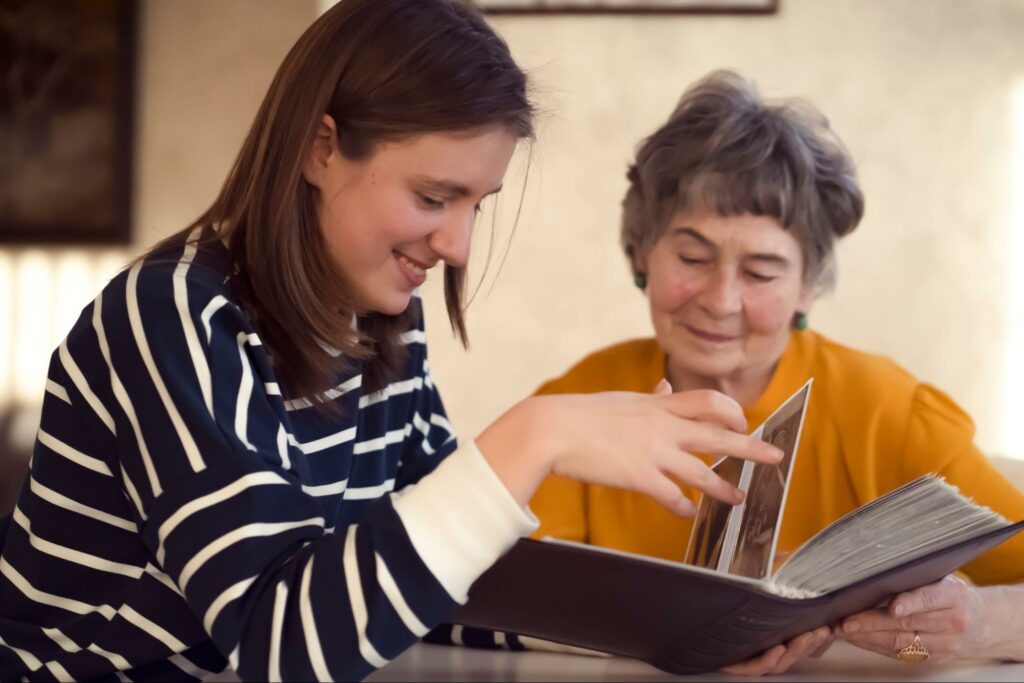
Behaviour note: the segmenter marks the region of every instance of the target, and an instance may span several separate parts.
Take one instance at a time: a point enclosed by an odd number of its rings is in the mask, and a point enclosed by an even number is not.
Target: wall
[[[431,362],[459,430],[470,435],[546,378],[562,372],[584,353],[616,340],[650,334],[645,299],[634,289],[617,245],[619,201],[625,190],[624,170],[636,143],[666,118],[684,87],[713,68],[730,67],[754,78],[766,96],[804,95],[820,106],[855,157],[867,199],[866,220],[839,248],[840,276],[837,292],[819,301],[811,314],[812,326],[853,346],[885,354],[952,394],[976,418],[982,447],[1024,457],[1024,442],[1015,424],[1024,416],[1024,373],[1016,359],[1023,347],[1024,282],[1010,270],[1024,265],[1024,143],[1024,104],[1013,109],[1014,88],[1024,90],[1024,2],[988,0],[783,0],[780,14],[767,17],[499,17],[493,23],[509,41],[518,60],[531,69],[544,115],[519,223],[504,270],[492,288],[469,309],[473,349],[466,357],[449,341],[439,297],[431,297]],[[512,181],[500,201],[513,209],[520,189]],[[498,226],[507,232],[511,217]]]
[[[314,0],[144,0],[144,27],[140,82],[139,184],[136,240],[144,245],[182,228],[211,203],[238,151],[276,69],[295,40],[316,16],[317,6]]]
[[[41,399],[49,355],[93,296],[124,264],[152,242],[184,226],[208,206],[232,162],[276,68],[295,39],[316,15],[316,0],[142,0],[140,13],[137,73],[136,192],[134,203],[135,243],[123,248],[0,248],[0,409],[9,404],[32,404]]]
[[[867,198],[867,215],[860,229],[840,247],[840,288],[812,311],[813,326],[850,344],[886,354],[948,391],[976,417],[982,447],[1024,456],[1024,442],[1013,427],[1024,411],[1016,387],[1024,387],[1024,372],[1008,347],[1024,348],[1024,284],[1010,270],[1024,261],[1019,235],[1024,231],[1024,103],[1013,114],[1013,92],[1024,80],[1024,4],[1018,0],[783,0],[780,13],[766,17],[704,16],[646,17],[496,17],[492,21],[533,76],[538,102],[544,109],[516,231],[499,277],[494,280],[522,192],[521,167],[509,177],[497,215],[494,264],[468,315],[473,348],[465,354],[450,340],[436,277],[426,288],[432,366],[457,429],[471,436],[508,405],[591,350],[623,338],[650,334],[644,299],[633,287],[617,245],[618,202],[625,188],[623,173],[636,142],[665,119],[684,86],[714,67],[732,67],[754,78],[766,95],[806,95],[825,111],[857,160]],[[65,287],[52,308],[76,310],[129,253],[186,224],[208,204],[228,169],[277,63],[319,9],[315,0],[145,0],[142,12],[136,246],[102,264],[90,251],[84,287]],[[16,282],[27,254],[0,251],[0,286],[11,293],[0,304],[0,365],[0,386],[6,395],[40,396],[47,357],[68,324],[50,320],[31,333],[18,316],[34,306],[30,288]],[[59,263],[69,255],[34,251],[28,257]],[[491,227],[480,227],[476,257],[483,257]],[[34,281],[59,280],[52,270]],[[13,343],[16,332],[32,342]]]

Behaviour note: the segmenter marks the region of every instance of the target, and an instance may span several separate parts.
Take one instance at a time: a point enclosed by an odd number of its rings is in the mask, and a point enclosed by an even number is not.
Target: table
[[[416,645],[365,680],[377,683],[388,681],[560,681],[577,680],[600,681],[742,681],[750,683],[759,679],[713,674],[698,676],[677,676],[663,672],[641,661],[611,657],[597,657],[541,652],[511,652],[422,644]],[[956,660],[936,663],[909,664],[866,652],[840,640],[822,658],[801,661],[787,674],[760,679],[771,683],[786,681],[889,681],[902,679],[916,681],[1024,681],[1024,663],[1006,664],[997,662]]]

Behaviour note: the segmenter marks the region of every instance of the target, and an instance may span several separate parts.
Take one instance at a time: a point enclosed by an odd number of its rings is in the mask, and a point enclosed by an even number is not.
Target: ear
[[[809,314],[811,308],[819,293],[819,288],[816,284],[808,283],[802,284],[800,294],[797,301],[796,311],[805,314]]]
[[[306,181],[319,189],[323,188],[333,155],[340,153],[337,147],[337,131],[335,122],[330,115],[324,114],[318,127],[311,146],[304,163],[302,173]]]
[[[634,273],[648,275],[648,257],[650,249],[637,246],[631,246],[628,250],[629,259]]]

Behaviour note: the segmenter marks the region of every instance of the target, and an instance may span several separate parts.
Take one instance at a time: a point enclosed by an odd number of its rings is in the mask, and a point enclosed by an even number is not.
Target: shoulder
[[[956,442],[958,448],[972,440],[975,426],[969,415],[943,391],[923,381],[888,357],[856,350],[815,333],[812,372],[815,377],[814,391],[829,403],[829,411],[839,422],[858,423],[858,431],[874,434],[888,434],[892,444],[903,443],[904,452],[922,450],[926,444],[941,445],[945,451]]]
[[[251,323],[242,312],[230,281],[230,268],[226,251],[220,243],[208,241],[167,246],[130,265],[111,284],[104,292],[104,296],[111,295],[112,303],[124,303],[129,317],[145,319],[147,327],[159,328],[166,324],[193,326],[204,331],[209,339],[211,327],[221,327],[226,323],[233,329],[251,331]]]
[[[218,242],[204,241],[167,246],[146,256],[144,260],[133,263],[124,273],[126,287],[134,289],[136,296],[154,300],[180,300],[185,296],[189,302],[206,303],[220,296],[233,302],[235,298],[230,283],[230,267],[226,251]]]
[[[107,347],[112,355],[137,347],[140,354],[176,346],[189,347],[191,355],[224,332],[233,340],[240,333],[252,333],[251,322],[238,305],[228,278],[226,259],[222,262],[216,253],[209,253],[209,246],[191,244],[166,247],[128,265],[110,281],[84,310],[65,342],[70,350],[83,353]]]
[[[882,401],[909,407],[921,383],[915,376],[892,359],[882,355],[858,350],[839,343],[818,333],[804,333],[809,335],[805,343],[811,350],[811,373],[815,378],[815,392],[828,394],[836,399],[848,402],[869,399],[873,402]]]
[[[653,337],[620,342],[589,354],[576,363],[564,374],[543,384],[536,392],[541,394],[564,393],[586,393],[604,391],[652,391],[664,372],[662,351]]]

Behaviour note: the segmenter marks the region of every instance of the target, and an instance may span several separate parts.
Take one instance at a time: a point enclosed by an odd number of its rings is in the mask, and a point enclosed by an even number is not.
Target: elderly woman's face
[[[639,267],[647,273],[651,316],[659,343],[668,356],[670,374],[684,373],[708,379],[742,381],[771,371],[786,345],[792,318],[797,310],[806,311],[813,292],[803,284],[803,261],[798,241],[773,218],[748,214],[724,217],[713,212],[677,213],[656,245],[640,257]]]

